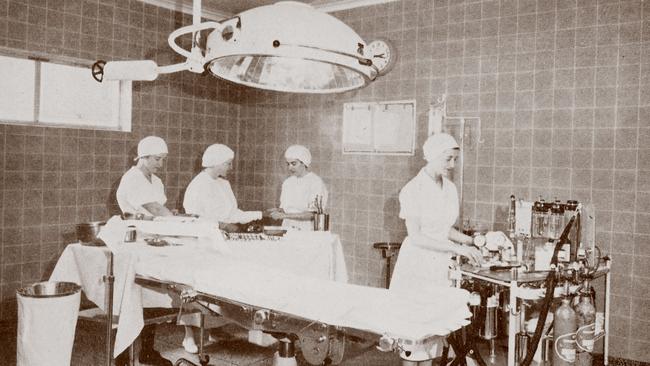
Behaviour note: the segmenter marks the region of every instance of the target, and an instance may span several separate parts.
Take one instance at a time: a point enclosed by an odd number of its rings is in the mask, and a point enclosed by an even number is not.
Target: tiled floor
[[[217,342],[206,345],[205,349],[210,357],[210,366],[271,366],[275,347],[273,346],[266,348],[249,343],[245,338],[247,333],[231,325],[227,325],[220,331],[214,332]],[[77,329],[71,365],[76,366],[90,366],[105,365],[104,336],[103,329],[94,324],[80,323]],[[155,346],[164,356],[174,362],[181,358],[185,358],[199,365],[198,357],[184,351],[181,345],[184,333],[183,327],[170,324],[159,325],[157,330]],[[398,354],[391,353],[383,353],[373,349],[366,352],[353,347],[352,351],[357,357],[348,358],[340,365],[349,366],[354,365],[365,366],[400,365]],[[7,329],[0,331],[0,366],[16,365],[16,340],[15,331]],[[308,365],[304,361],[298,365]]]
[[[273,346],[266,348],[248,343],[246,339],[246,332],[232,325],[227,325],[213,333],[217,341],[206,346],[206,351],[210,357],[210,366],[271,366],[273,354],[275,350]],[[103,329],[96,324],[88,323],[78,323],[71,365],[76,366],[96,366],[105,365],[104,338]],[[181,345],[184,333],[182,327],[170,324],[158,325],[155,347],[167,358],[175,362],[180,358],[185,358],[198,365],[198,357],[184,351]],[[400,359],[396,353],[383,353],[373,348],[366,350],[353,346],[346,349],[345,359],[340,365],[345,366],[400,366]],[[16,336],[15,329],[0,329],[0,366],[12,366],[16,364]],[[505,349],[498,349],[497,358],[491,362],[485,357],[486,363],[490,366],[505,366]],[[596,357],[592,366],[602,366],[602,358]],[[305,366],[309,364],[299,359],[299,366]],[[610,365],[626,365],[626,363],[610,362]]]

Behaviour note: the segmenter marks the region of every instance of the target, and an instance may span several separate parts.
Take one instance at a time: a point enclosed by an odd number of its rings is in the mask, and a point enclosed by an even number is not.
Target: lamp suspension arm
[[[193,3],[193,25],[199,25],[201,22],[201,0],[194,0]]]
[[[212,21],[208,22],[201,23],[197,25],[191,25],[179,28],[174,31],[169,35],[168,40],[169,46],[176,52],[184,57],[189,58],[192,56],[191,52],[179,46],[176,42],[176,40],[179,36],[191,33],[194,34],[202,30],[211,29],[222,30],[223,26],[217,22]],[[195,49],[194,39],[192,48]]]
[[[188,70],[189,67],[188,62],[182,62],[184,63],[179,63],[170,65],[162,66],[158,66],[157,70],[158,74],[165,74],[174,73],[176,72]]]

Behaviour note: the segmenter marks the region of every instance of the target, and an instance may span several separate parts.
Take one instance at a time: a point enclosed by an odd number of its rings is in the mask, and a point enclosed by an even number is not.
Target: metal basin
[[[105,244],[102,240],[97,237],[102,226],[106,223],[102,221],[96,221],[94,222],[90,222],[77,224],[76,229],[77,238],[79,242],[83,245],[98,246],[104,246]]]

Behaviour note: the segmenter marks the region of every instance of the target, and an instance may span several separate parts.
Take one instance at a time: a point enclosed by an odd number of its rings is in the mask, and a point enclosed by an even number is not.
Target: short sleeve
[[[201,203],[199,192],[200,189],[197,187],[198,183],[195,177],[188,186],[184,195],[183,204],[186,213],[190,214],[201,215],[203,214],[203,209]]]
[[[416,191],[416,185],[411,181],[404,186],[400,192],[399,197],[400,206],[399,217],[405,219],[415,217],[420,217],[421,215],[418,195]]]

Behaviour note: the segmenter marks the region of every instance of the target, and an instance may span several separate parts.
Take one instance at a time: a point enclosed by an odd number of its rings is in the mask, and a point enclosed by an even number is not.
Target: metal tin
[[[329,229],[329,214],[318,213],[314,213],[314,230],[317,231],[328,231]]]
[[[125,235],[124,242],[135,242],[136,240],[136,227],[132,225],[129,225],[127,228]]]

